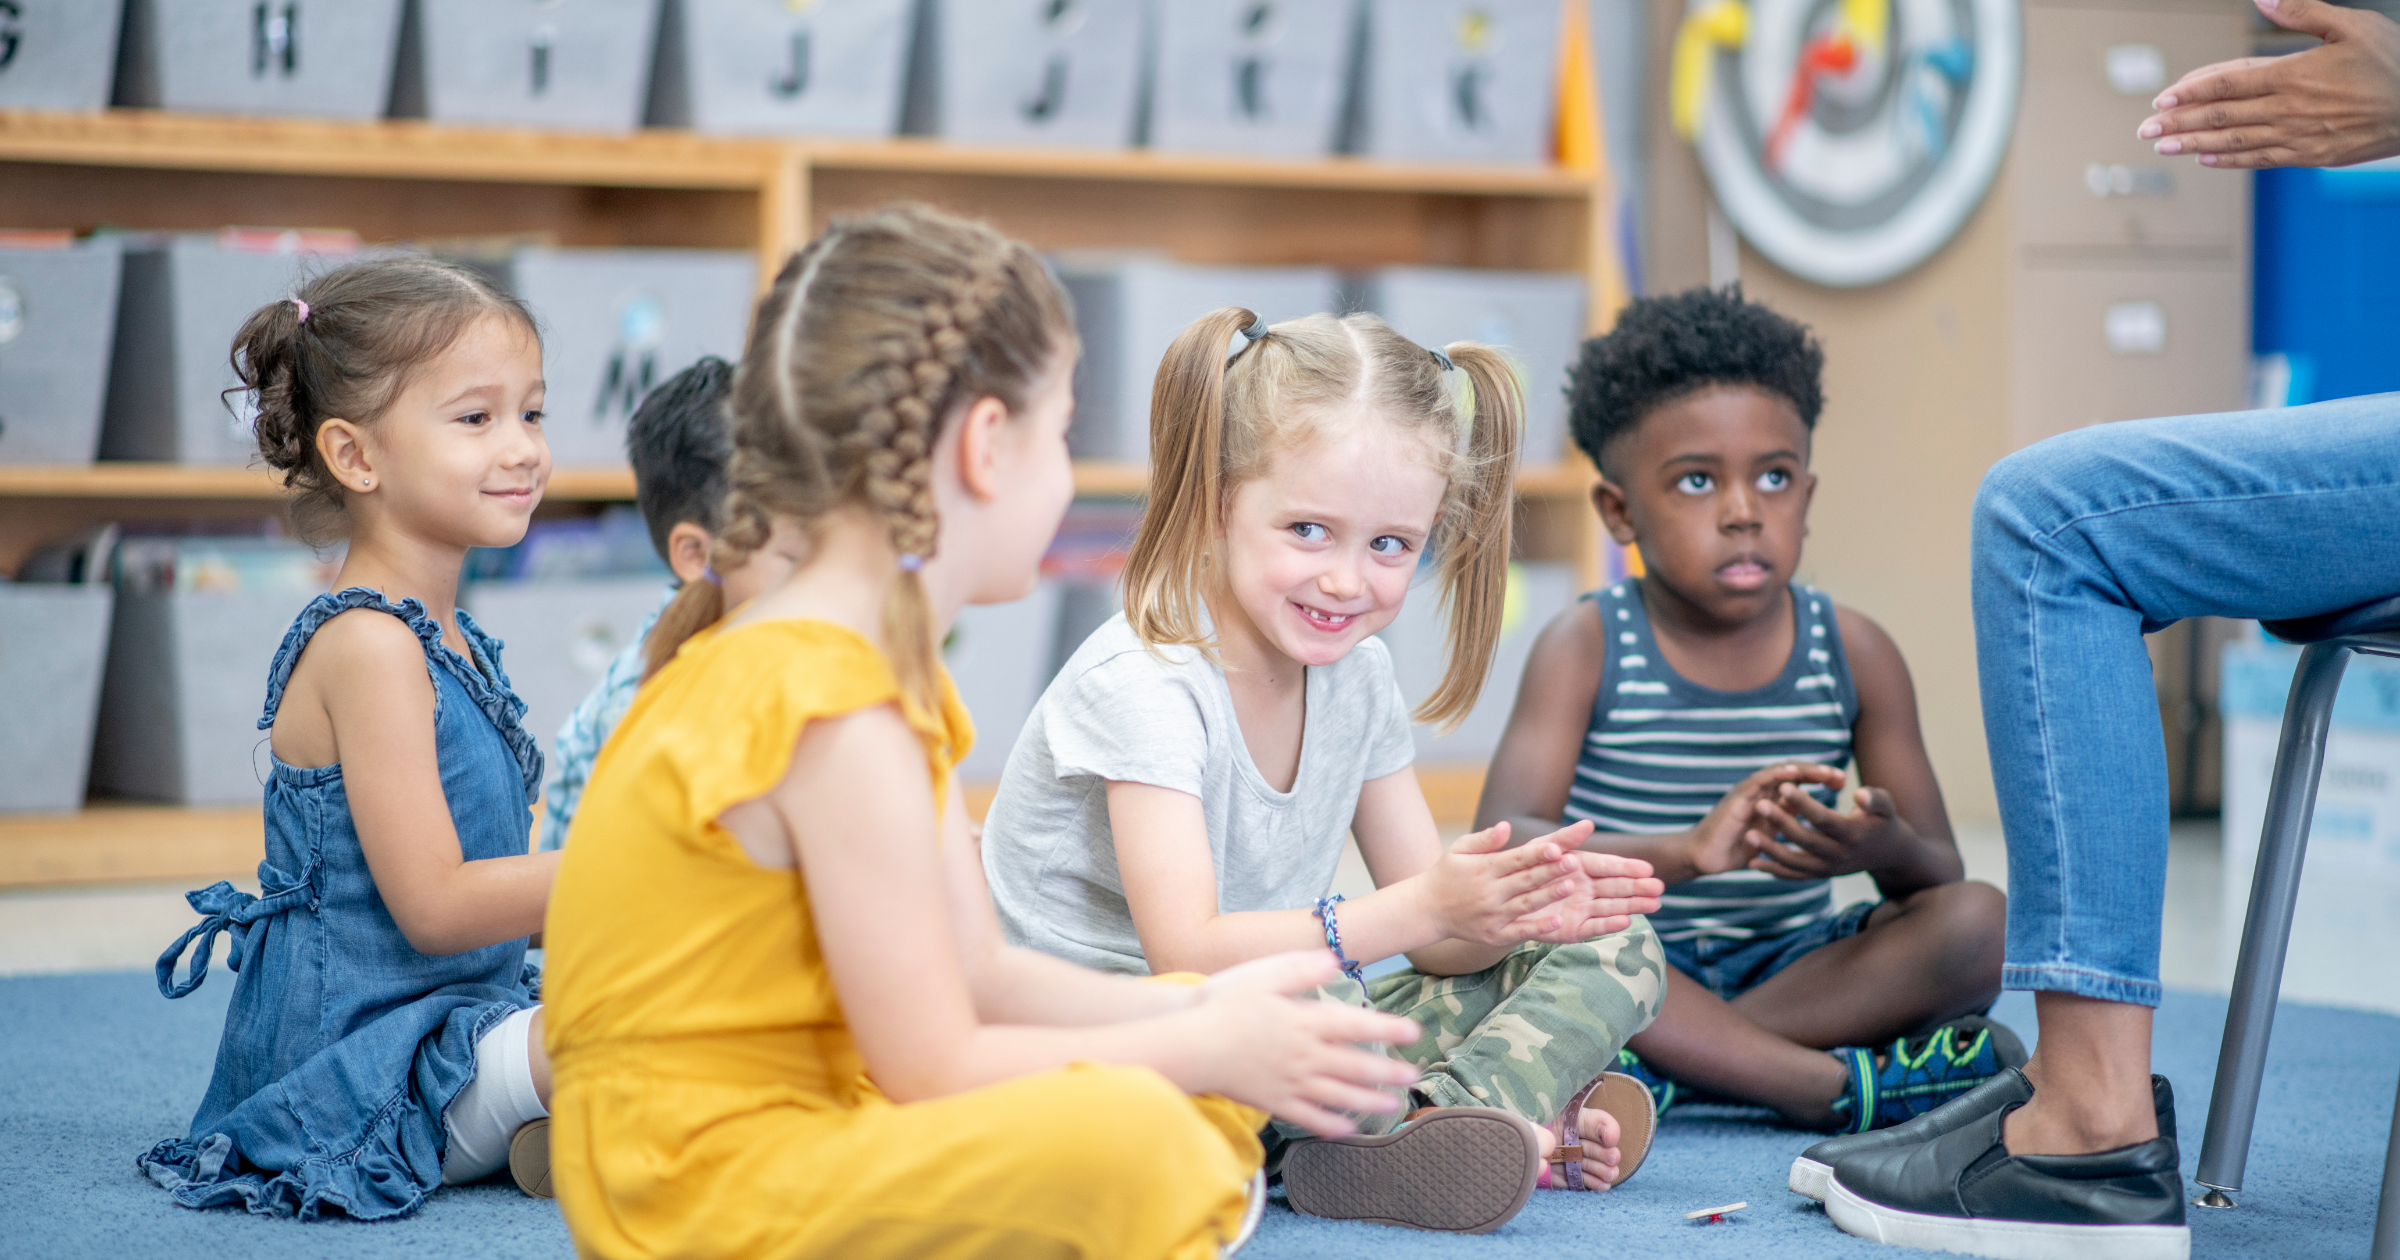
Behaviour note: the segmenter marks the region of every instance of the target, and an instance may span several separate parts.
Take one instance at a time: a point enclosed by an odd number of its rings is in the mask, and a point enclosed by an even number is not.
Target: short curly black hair
[[[1709,386],[1748,385],[1780,396],[1791,402],[1803,424],[1812,431],[1822,408],[1822,348],[1805,327],[1744,296],[1738,283],[1719,289],[1702,287],[1667,296],[1638,298],[1623,310],[1610,333],[1584,341],[1569,377],[1570,421],[1575,442],[1596,465],[1604,465],[1603,452],[1657,408]]]

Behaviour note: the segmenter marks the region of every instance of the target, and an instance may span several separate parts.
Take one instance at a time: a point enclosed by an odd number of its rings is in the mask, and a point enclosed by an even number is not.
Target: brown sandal
[[[1621,1186],[1635,1174],[1649,1152],[1657,1125],[1655,1102],[1648,1090],[1636,1079],[1623,1073],[1607,1072],[1594,1079],[1568,1101],[1552,1130],[1560,1140],[1548,1156],[1548,1163],[1562,1166],[1564,1184],[1574,1190],[1586,1189],[1582,1167],[1584,1149],[1579,1128],[1581,1111],[1587,1107],[1604,1111],[1617,1120],[1620,1130],[1618,1175],[1609,1187]],[[1546,1167],[1542,1180],[1543,1186],[1554,1184]]]

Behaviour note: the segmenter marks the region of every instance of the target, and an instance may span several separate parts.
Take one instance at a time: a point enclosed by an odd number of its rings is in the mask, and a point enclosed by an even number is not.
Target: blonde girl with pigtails
[[[1406,1114],[1355,1112],[1362,1134],[1329,1136],[1278,1123],[1267,1134],[1295,1210],[1473,1233],[1498,1227],[1542,1184],[1603,1190],[1629,1176],[1646,1151],[1655,1113],[1638,1082],[1608,1071],[1624,1041],[1654,1018],[1662,989],[1660,949],[1643,919],[1661,888],[1644,862],[1580,852],[1583,825],[1518,842],[1503,824],[1444,847],[1412,770],[1411,718],[1452,727],[1474,707],[1495,649],[1505,592],[1522,396],[1512,365],[1492,347],[1462,343],[1431,351],[1368,314],[1318,315],[1271,326],[1234,307],[1197,320],[1169,348],[1153,387],[1150,497],[1122,579],[1124,611],[1088,638],[1046,690],[1010,759],[982,836],[985,867],[1008,939],[1090,967],[1133,974],[1217,970],[1313,945],[1335,956],[1346,974],[1321,991],[1331,1003],[1410,1016],[1424,1031],[1389,1048],[1409,1069]],[[1448,615],[1446,670],[1439,688],[1411,715],[1380,639],[1424,567]],[[1346,833],[1354,835],[1378,890],[1350,902],[1329,894]],[[1399,956],[1406,966],[1368,980],[1359,966]]]
[[[951,771],[973,734],[935,649],[961,605],[1023,596],[1073,491],[1065,442],[1077,345],[1064,295],[1033,253],[987,227],[906,206],[843,220],[789,263],[761,302],[729,402],[733,451],[720,573],[770,544],[799,557],[791,577],[689,637],[644,687],[599,757],[565,849],[546,927],[554,1190],[584,1257],[1045,1255],[1214,1258],[1246,1239],[1266,1195],[1257,1130],[1270,1113],[1341,1134],[1332,1110],[1398,1105],[1380,1092],[1413,1074],[1354,1043],[1415,1038],[1408,1020],[1299,998],[1338,973],[1323,949],[1286,953],[1183,983],[1139,983],[1003,944]]]

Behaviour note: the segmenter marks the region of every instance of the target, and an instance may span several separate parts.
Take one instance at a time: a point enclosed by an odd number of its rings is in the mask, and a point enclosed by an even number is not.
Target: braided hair
[[[1014,413],[1026,407],[1033,385],[1075,337],[1065,294],[1031,250],[987,226],[905,203],[842,219],[784,266],[759,308],[727,405],[734,441],[724,526],[711,561],[716,572],[730,572],[766,544],[778,516],[809,524],[839,506],[862,503],[880,520],[901,563],[882,612],[885,647],[905,688],[923,703],[932,701],[935,651],[931,613],[917,569],[938,552],[940,529],[932,476],[933,452],[949,417],[978,398],[995,397]],[[722,616],[722,593],[715,582],[692,583],[652,632],[651,669],[661,667],[685,637]]]
[[[316,443],[317,431],[329,417],[369,424],[390,406],[416,373],[482,318],[497,316],[515,324],[538,341],[538,329],[522,304],[473,270],[428,258],[396,257],[347,263],[306,281],[293,297],[261,307],[244,322],[232,344],[231,361],[239,385],[224,392],[229,408],[237,394],[255,408],[255,434],[261,457],[293,494],[287,507],[297,535],[313,543],[341,537],[349,523],[342,487],[326,466]]]

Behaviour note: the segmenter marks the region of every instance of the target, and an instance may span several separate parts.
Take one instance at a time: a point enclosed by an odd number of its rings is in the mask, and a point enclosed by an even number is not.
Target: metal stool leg
[[[2400,1098],[2396,1098],[2393,1126],[2388,1144],[2380,1201],[2371,1251],[2371,1260],[2400,1260]]]
[[[2349,647],[2323,642],[2304,649],[2287,700],[2273,778],[2196,1180],[2215,1191],[2198,1201],[2201,1206],[2231,1207],[2234,1203],[2221,1192],[2241,1188],[2333,705],[2350,653]]]

